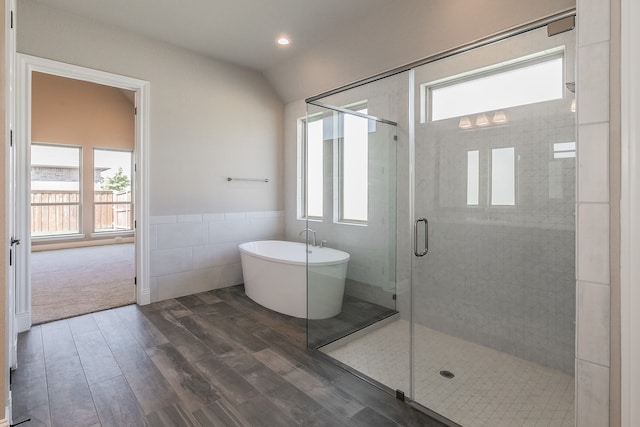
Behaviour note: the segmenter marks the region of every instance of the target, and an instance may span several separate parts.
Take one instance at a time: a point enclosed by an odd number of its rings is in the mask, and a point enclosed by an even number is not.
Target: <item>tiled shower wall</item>
[[[572,97],[569,92],[565,99],[506,110],[509,125],[471,130],[459,130],[457,119],[435,122],[416,130],[416,151],[416,208],[429,219],[429,255],[415,263],[414,300],[414,319],[419,323],[441,332],[481,344],[572,375],[574,370],[575,256],[575,157],[556,158],[553,147],[557,143],[575,142],[575,115],[569,111]],[[467,151],[479,149],[481,165],[488,165],[491,149],[514,146],[516,155],[516,206],[489,206],[489,167],[481,167],[480,202],[478,206],[467,206]]]
[[[255,240],[282,239],[284,234],[284,216],[282,211],[201,214],[151,217],[150,237],[151,253],[151,302],[157,301],[243,283],[239,248],[237,244]]]
[[[610,392],[609,388],[611,359],[610,349],[611,305],[610,250],[609,238],[610,222],[609,136],[610,132],[610,82],[615,82],[619,78],[610,73],[610,54],[618,41],[612,41],[611,30],[613,0],[577,0],[578,36],[577,97],[578,135],[577,248],[577,280],[576,385],[576,426],[609,426]],[[620,173],[616,166],[612,173]]]

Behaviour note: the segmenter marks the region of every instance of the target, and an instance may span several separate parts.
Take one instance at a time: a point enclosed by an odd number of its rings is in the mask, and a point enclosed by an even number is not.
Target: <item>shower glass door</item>
[[[522,425],[546,419],[550,425],[574,426],[575,248],[575,178],[576,164],[574,82],[574,31],[549,37],[545,27],[414,69],[415,157],[412,277],[412,338],[411,394],[413,401],[463,426]]]
[[[395,286],[396,249],[395,236],[396,191],[395,172],[395,123],[373,118],[368,114],[370,107],[365,97],[345,107],[324,104],[308,105],[305,127],[306,145],[302,151],[305,158],[305,199],[307,237],[308,343],[311,348],[322,347],[396,313]]]

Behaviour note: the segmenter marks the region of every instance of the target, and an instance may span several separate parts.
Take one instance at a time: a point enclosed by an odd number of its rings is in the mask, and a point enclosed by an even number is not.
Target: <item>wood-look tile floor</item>
[[[18,345],[19,368],[12,374],[13,423],[30,418],[23,426],[288,426],[441,426],[443,425],[338,367],[305,347],[305,321],[278,314],[257,305],[246,297],[241,285],[138,307],[133,305],[40,325],[20,335]]]
[[[397,313],[396,310],[385,307],[356,298],[345,294],[343,299],[342,312],[332,318],[317,320],[309,320],[307,324],[308,330],[308,343],[311,348],[318,348],[337,340]]]

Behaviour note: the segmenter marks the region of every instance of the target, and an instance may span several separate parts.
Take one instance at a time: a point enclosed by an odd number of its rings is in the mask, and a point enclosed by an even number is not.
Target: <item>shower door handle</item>
[[[419,218],[415,220],[414,227],[414,254],[418,257],[422,257],[426,255],[428,251],[428,220],[425,218]],[[420,252],[418,250],[418,226],[420,222],[424,222],[425,226],[424,243],[424,250]]]

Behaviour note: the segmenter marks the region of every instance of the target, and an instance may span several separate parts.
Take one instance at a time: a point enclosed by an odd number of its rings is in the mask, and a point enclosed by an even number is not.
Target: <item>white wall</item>
[[[209,218],[230,218],[247,220],[255,216],[276,215],[249,236],[236,226],[225,243],[242,241],[255,236],[280,237],[284,228],[278,212],[282,211],[283,105],[267,81],[257,72],[207,58],[185,50],[66,13],[29,0],[19,1],[17,15],[17,48],[19,52],[150,81],[150,147],[151,282],[152,301],[243,282],[235,261],[225,251],[211,250],[199,254],[195,263],[193,254],[204,249],[194,247],[222,243],[209,238]],[[226,182],[226,176],[268,178],[271,182]],[[226,265],[224,274],[208,274],[210,267]],[[191,238],[204,226],[204,240]],[[164,232],[174,240],[159,244]],[[183,254],[168,260],[170,250]],[[175,224],[165,225],[166,218],[171,218]]]
[[[278,210],[282,207],[281,187],[282,145],[282,103],[267,81],[257,72],[203,57],[191,52],[47,7],[30,0],[19,1],[17,15],[17,48],[19,52],[146,80],[151,82],[151,215],[157,215]],[[227,176],[271,178],[269,185],[230,185],[223,179]]]

